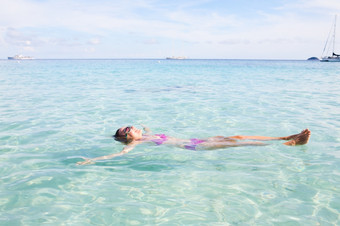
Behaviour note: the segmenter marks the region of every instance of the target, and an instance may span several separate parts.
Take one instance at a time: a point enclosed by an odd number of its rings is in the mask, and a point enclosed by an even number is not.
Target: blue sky
[[[84,0],[0,0],[0,60],[16,54],[30,55],[39,58],[164,58],[168,56],[185,56],[193,59],[198,58],[247,59],[305,59],[311,56],[320,57],[335,14],[340,13],[340,0],[185,0]],[[339,42],[336,48],[340,53],[340,17],[337,35]]]

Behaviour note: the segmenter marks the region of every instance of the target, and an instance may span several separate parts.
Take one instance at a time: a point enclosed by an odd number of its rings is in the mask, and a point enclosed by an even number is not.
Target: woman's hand
[[[151,131],[149,128],[142,124],[140,124],[143,128],[146,133],[150,133]]]

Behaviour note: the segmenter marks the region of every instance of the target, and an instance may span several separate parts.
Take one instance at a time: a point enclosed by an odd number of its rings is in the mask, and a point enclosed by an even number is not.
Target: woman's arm
[[[96,162],[94,161],[100,160],[111,159],[116,157],[119,156],[123,155],[129,152],[134,149],[134,147],[138,144],[132,144],[124,147],[122,151],[118,153],[116,153],[109,155],[98,157],[91,159],[83,158],[86,160],[82,162],[77,162],[77,166],[78,165],[94,164]]]

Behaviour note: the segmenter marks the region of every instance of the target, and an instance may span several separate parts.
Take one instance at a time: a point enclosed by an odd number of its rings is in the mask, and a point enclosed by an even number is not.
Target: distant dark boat
[[[325,52],[326,52],[326,55],[328,51],[332,46],[332,52],[331,56],[324,56],[323,55],[320,61],[323,62],[340,62],[340,54],[337,54],[334,52],[335,42],[336,24],[337,16],[335,16],[334,24],[332,29],[333,31],[333,33],[331,37],[330,38],[330,34],[328,37],[324,48],[322,56]]]
[[[319,58],[315,57],[311,57],[306,60],[312,60],[310,61],[316,60],[314,61],[319,61]]]
[[[30,60],[34,59],[34,58],[30,56],[16,55],[12,57],[8,57],[8,60]]]

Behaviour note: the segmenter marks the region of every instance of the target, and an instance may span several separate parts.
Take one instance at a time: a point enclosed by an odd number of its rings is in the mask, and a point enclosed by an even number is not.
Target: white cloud
[[[159,41],[153,38],[145,40],[141,43],[143,43],[148,45],[152,45],[159,44]]]
[[[340,1],[338,0],[300,0],[298,1],[293,3],[289,3],[283,6],[282,8],[289,8],[303,10],[308,10],[316,12],[325,12],[330,14],[334,14],[339,13],[340,9]]]
[[[0,9],[0,23],[3,26],[10,26],[18,29],[27,27],[52,28],[61,28],[98,35],[106,35],[108,31],[113,31],[122,33],[131,32],[156,36],[175,38],[183,38],[189,41],[193,41],[193,37],[184,34],[191,31],[195,34],[209,33],[209,29],[213,31],[219,31],[215,28],[225,28],[229,26],[237,26],[238,20],[231,15],[221,16],[216,13],[194,14],[189,12],[179,11],[173,11],[165,9],[158,9],[156,5],[151,5],[152,1],[139,1],[128,4],[123,1],[115,1],[115,3],[100,4],[96,2],[92,4],[87,2],[82,3],[75,1],[49,1],[41,3],[21,0],[13,0],[11,1],[6,1],[4,8]],[[155,18],[145,17],[137,12],[140,8],[149,10],[153,13]]]
[[[7,28],[4,34],[4,38],[5,42],[15,45],[20,46],[24,46],[28,47],[34,45],[38,45],[41,43],[40,40],[34,38],[34,36],[25,34],[21,32],[16,29],[10,27],[8,28]]]
[[[35,48],[30,46],[27,46],[22,49],[26,52],[34,52],[37,50]]]
[[[100,44],[100,40],[97,38],[93,38],[91,39],[86,43],[92,45],[96,45]]]
[[[85,47],[84,52],[88,53],[92,53],[96,52],[96,49],[93,47],[89,47],[91,48],[86,48]]]
[[[82,46],[90,50],[94,44],[98,46],[108,43],[114,44],[119,37],[131,37],[130,43],[167,45],[164,40],[175,40],[184,44],[181,48],[187,47],[188,52],[194,46],[202,45],[202,55],[206,55],[203,46],[207,46],[218,45],[227,53],[233,44],[253,52],[257,51],[256,45],[261,46],[263,54],[268,48],[273,48],[273,43],[280,43],[276,49],[287,48],[293,43],[304,45],[308,43],[315,45],[326,37],[331,22],[329,17],[325,15],[340,9],[340,0],[308,0],[292,1],[265,11],[258,11],[250,16],[241,15],[237,12],[227,13],[216,8],[199,8],[200,4],[209,3],[210,0],[174,2],[151,0],[125,1],[121,0],[111,1],[82,1],[78,0],[68,1],[64,0],[54,1],[13,0],[1,0],[3,5],[0,9],[0,43],[36,48],[44,46],[56,46],[63,47]],[[323,19],[319,16],[311,17],[310,12],[322,13]],[[297,50],[293,49],[291,54],[296,54]],[[165,46],[164,45],[164,50],[172,47]],[[134,48],[130,45],[123,48]],[[197,49],[193,52],[197,55]]]

